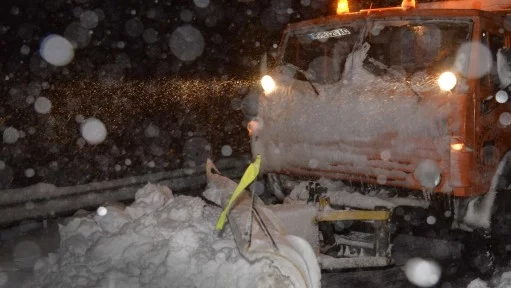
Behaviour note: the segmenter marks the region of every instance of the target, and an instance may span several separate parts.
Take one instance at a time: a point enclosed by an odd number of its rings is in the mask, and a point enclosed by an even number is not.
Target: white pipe
[[[105,190],[118,189],[122,187],[131,186],[138,184],[144,185],[149,182],[156,183],[166,180],[178,179],[185,179],[188,177],[199,175],[204,175],[204,166],[200,166],[193,168],[186,168],[162,172],[124,178],[106,181],[89,183],[81,185],[65,187],[56,187],[55,185],[44,183],[40,183],[30,186],[16,189],[0,190],[0,206],[6,206],[40,200],[84,194]],[[242,159],[231,158],[223,162],[220,168],[227,170],[236,169],[243,170],[246,166],[246,162]],[[203,184],[206,183],[204,178]]]
[[[133,177],[70,187],[56,187],[45,183],[23,188],[23,197],[15,197],[11,190],[7,196],[11,196],[15,198],[16,202],[7,203],[6,197],[1,197],[4,201],[3,204],[9,203],[0,209],[0,225],[4,225],[27,219],[47,217],[54,217],[56,214],[72,212],[80,209],[100,206],[108,202],[123,201],[133,200],[137,190],[149,182],[168,186],[175,192],[184,192],[202,189],[206,183],[206,179],[204,172],[197,174],[187,175],[183,174],[183,170],[165,172],[135,177]],[[243,171],[240,167],[223,171],[227,174],[225,175],[235,178],[241,177]],[[33,201],[40,198],[45,195],[51,199],[40,201]],[[170,175],[174,176],[172,179],[160,177],[163,175]],[[41,190],[45,187],[54,187],[50,190]],[[43,191],[47,194],[41,194],[37,192]]]

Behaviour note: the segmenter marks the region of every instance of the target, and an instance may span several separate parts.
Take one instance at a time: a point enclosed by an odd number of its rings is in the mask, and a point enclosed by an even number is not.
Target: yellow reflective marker
[[[260,155],[257,155],[255,161],[248,166],[238,185],[232,195],[227,205],[222,212],[217,222],[216,227],[217,230],[222,230],[224,226],[229,212],[236,199],[238,198],[249,184],[255,180],[259,172],[261,157]]]

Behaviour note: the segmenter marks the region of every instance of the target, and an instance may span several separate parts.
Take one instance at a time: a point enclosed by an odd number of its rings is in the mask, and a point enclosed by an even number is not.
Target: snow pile
[[[489,288],[486,282],[480,279],[481,278],[477,278],[473,280],[472,280],[467,287],[468,288]]]
[[[485,281],[484,281],[479,278],[477,278],[473,280],[468,284],[467,288],[486,288],[490,287],[501,288],[507,288],[511,287],[511,271],[507,271],[509,272],[505,272],[500,276],[500,280],[496,279],[493,279],[497,281],[494,282],[492,279],[491,284],[492,282],[491,286]]]
[[[250,264],[240,256],[230,230],[226,230],[221,239],[213,228],[220,212],[218,208],[206,205],[202,198],[183,196],[174,197],[168,187],[149,184],[137,192],[135,202],[127,208],[111,206],[105,206],[108,211],[103,217],[93,212],[87,216],[73,218],[64,226],[60,226],[61,248],[57,254],[52,254],[36,263],[34,277],[22,287],[193,287],[287,287],[289,283],[272,264],[269,260],[263,260]]]
[[[499,286],[498,284],[497,288],[506,288],[511,287],[511,272],[506,272],[501,275]]]

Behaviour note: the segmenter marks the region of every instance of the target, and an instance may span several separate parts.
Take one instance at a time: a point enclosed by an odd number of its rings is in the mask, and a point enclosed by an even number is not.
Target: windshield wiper
[[[313,77],[311,74],[298,67],[293,64],[289,63],[285,63],[285,67],[286,66],[301,74],[302,74],[307,81],[310,85],[315,93],[319,96],[319,92],[318,91],[314,85],[311,80]]]
[[[409,90],[413,92],[418,99],[418,103],[419,102],[423,99],[422,98],[412,87],[409,81],[406,80],[406,75],[404,75],[398,71],[395,70],[391,68],[377,60],[371,57],[368,57],[367,60],[379,68],[385,70],[389,72],[393,75],[404,79],[405,86],[406,85],[409,89]]]

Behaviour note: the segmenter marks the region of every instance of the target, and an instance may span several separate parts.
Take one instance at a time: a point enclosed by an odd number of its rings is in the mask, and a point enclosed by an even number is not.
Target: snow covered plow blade
[[[272,259],[281,268],[281,272],[294,282],[305,287],[319,287],[320,269],[339,269],[369,267],[380,267],[392,264],[389,246],[390,242],[388,225],[391,212],[387,210],[335,210],[331,208],[327,198],[323,198],[314,203],[289,203],[274,205],[265,205],[255,194],[245,193],[239,198],[229,214],[228,221],[240,252],[249,262],[254,262],[260,259]],[[334,255],[326,255],[321,252],[320,230],[323,223],[334,221],[362,221],[372,224],[375,233],[349,234],[347,238],[337,237],[336,243],[343,248]],[[215,169],[212,163],[208,163],[208,188],[204,194],[206,198],[220,205],[225,206],[231,194],[238,184],[227,178],[210,172]]]

